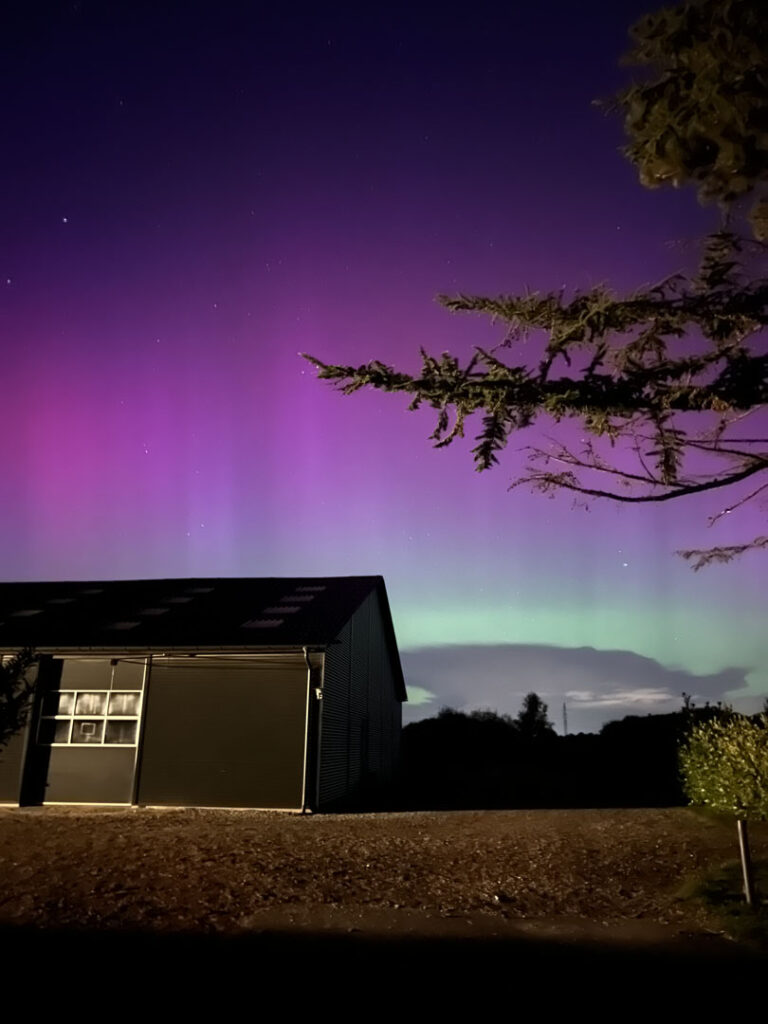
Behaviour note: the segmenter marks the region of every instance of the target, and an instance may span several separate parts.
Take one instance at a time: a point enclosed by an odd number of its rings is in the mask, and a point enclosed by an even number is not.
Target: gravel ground
[[[0,925],[228,934],[279,926],[391,930],[395,921],[403,931],[449,931],[456,921],[479,924],[491,933],[499,927],[600,927],[637,939],[642,933],[652,940],[660,928],[679,933],[706,930],[711,923],[676,898],[684,878],[737,855],[735,828],[683,809],[641,810],[563,810],[408,813],[303,817],[250,811],[44,808],[0,811]],[[768,856],[768,825],[753,829],[754,856]]]

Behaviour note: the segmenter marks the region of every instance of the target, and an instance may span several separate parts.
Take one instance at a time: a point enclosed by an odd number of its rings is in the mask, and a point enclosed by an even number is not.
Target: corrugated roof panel
[[[379,576],[310,578],[198,578],[139,580],[0,583],[0,649],[10,652],[27,646],[45,652],[130,650],[154,652],[241,649],[323,647],[332,644],[363,601],[375,590],[379,595],[394,663],[399,673],[399,659],[383,579]],[[243,623],[254,621],[280,622],[276,625],[243,627]],[[18,611],[36,611],[33,615],[13,616]]]

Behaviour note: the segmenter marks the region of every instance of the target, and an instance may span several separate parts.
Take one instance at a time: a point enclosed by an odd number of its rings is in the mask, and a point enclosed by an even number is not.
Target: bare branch
[[[713,563],[727,563],[749,551],[768,547],[768,537],[760,536],[750,542],[740,545],[725,546],[708,549],[699,549],[680,550],[676,553],[688,561],[693,561],[692,569],[696,571]]]
[[[547,487],[556,486],[592,497],[609,499],[627,503],[657,503],[733,485],[765,469],[764,465],[758,465],[728,476],[714,479],[698,484],[692,484],[674,488],[663,494],[641,495],[633,495],[623,494],[585,487],[563,478],[567,474],[532,474],[513,483],[510,489],[521,483],[532,483],[538,487]]]
[[[728,455],[736,458],[753,460],[763,464],[764,467],[768,468],[768,453],[764,454],[760,453],[746,452],[736,449],[725,448],[719,445],[715,447],[711,447],[709,443],[699,441],[694,438],[688,437],[685,442],[687,446],[713,454],[722,455]]]
[[[583,469],[614,475],[626,480],[654,486],[666,486],[662,481],[651,476],[647,477],[614,467],[598,461],[585,461],[572,453],[563,445],[559,445],[560,454],[556,455],[531,446],[532,455],[531,459],[541,458],[546,461],[560,462]]]
[[[768,489],[768,482],[766,482],[730,506],[720,511],[720,512],[709,518],[709,526],[713,525],[722,517],[736,510],[758,495],[761,492]]]

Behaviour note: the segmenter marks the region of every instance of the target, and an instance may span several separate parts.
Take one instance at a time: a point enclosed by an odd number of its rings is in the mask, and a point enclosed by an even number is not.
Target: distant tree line
[[[722,705],[696,706],[685,693],[681,709],[673,713],[626,717],[605,724],[600,732],[558,736],[547,717],[547,706],[536,694],[528,694],[516,718],[489,710],[463,712],[444,707],[437,716],[405,726],[402,736],[399,806],[415,809],[674,806],[688,804],[680,769],[679,750],[696,725],[734,713]]]

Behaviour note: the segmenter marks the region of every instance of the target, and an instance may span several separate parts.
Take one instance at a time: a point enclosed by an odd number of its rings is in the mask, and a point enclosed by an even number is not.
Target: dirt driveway
[[[28,993],[37,1012],[47,1004],[58,1014],[65,997],[83,1005],[109,1007],[110,1016],[135,1018],[137,1012],[207,1021],[262,1013],[265,993],[290,1015],[328,1013],[341,1020],[388,1021],[401,1016],[482,1020],[513,1004],[517,1013],[547,1019],[560,1007],[570,1016],[641,1015],[702,1010],[711,1015],[719,997],[752,990],[765,973],[766,959],[719,934],[716,925],[676,899],[681,882],[691,873],[735,857],[735,829],[682,809],[412,813],[302,817],[241,811],[46,809],[0,811],[0,956],[4,977],[15,979],[14,991]],[[754,829],[755,854],[768,855],[768,828]]]
[[[711,930],[710,923],[676,898],[685,877],[736,856],[735,828],[684,809],[425,812],[368,815],[298,816],[248,811],[44,808],[0,811],[0,925],[232,935],[282,927],[424,934],[538,932],[560,936],[607,933],[634,941]],[[768,826],[752,830],[756,856],[768,856]]]

